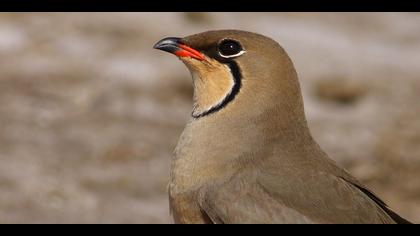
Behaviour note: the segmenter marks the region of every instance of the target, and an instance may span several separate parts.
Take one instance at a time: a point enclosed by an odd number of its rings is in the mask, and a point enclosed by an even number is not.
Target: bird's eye
[[[227,58],[233,57],[241,55],[244,51],[242,48],[242,47],[238,42],[231,40],[224,40],[219,44],[219,48],[218,48],[220,56]]]

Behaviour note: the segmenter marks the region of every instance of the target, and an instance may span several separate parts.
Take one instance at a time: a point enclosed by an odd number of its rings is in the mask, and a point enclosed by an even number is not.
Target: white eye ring
[[[227,55],[222,55],[219,50],[218,54],[222,57],[225,58],[230,58],[239,56],[245,53],[247,51],[243,50],[241,51],[236,54],[225,56]]]

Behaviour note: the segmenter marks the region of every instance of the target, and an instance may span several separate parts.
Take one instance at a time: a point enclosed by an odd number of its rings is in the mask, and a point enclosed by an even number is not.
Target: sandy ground
[[[170,159],[178,138],[190,113],[192,90],[188,70],[174,57],[152,49],[154,43],[165,36],[183,36],[211,29],[235,28],[258,32],[276,39],[288,51],[296,66],[304,93],[306,113],[314,136],[331,157],[366,184],[400,214],[414,222],[420,223],[420,33],[420,14],[413,13],[158,13],[65,13],[11,14],[1,13],[0,18],[0,223],[170,223],[166,191]]]

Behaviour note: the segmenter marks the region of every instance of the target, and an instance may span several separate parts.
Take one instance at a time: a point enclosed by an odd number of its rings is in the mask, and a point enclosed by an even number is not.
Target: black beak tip
[[[153,47],[155,49],[164,50],[162,51],[172,52],[177,49],[178,49],[178,46],[180,43],[181,38],[173,37],[167,37],[157,42]]]

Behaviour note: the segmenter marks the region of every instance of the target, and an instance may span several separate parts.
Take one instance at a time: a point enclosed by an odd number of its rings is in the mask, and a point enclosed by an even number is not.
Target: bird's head
[[[189,69],[193,77],[194,93],[194,107],[192,115],[196,119],[214,114],[234,106],[235,102],[238,106],[233,110],[237,113],[246,112],[245,109],[252,109],[260,113],[271,112],[281,109],[299,110],[302,105],[299,85],[293,65],[288,56],[279,44],[270,38],[254,33],[236,30],[220,30],[216,31],[208,31],[183,38],[167,37],[155,44],[154,48],[169,52],[179,57]]]

